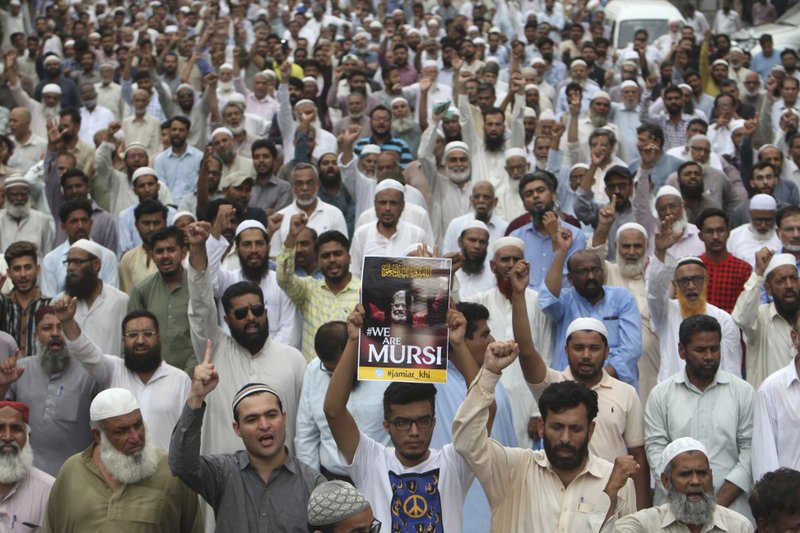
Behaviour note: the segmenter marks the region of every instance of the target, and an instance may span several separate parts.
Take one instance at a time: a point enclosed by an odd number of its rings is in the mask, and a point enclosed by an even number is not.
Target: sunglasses
[[[249,311],[256,317],[261,317],[265,312],[265,306],[262,304],[252,304],[254,305],[245,306],[234,309],[233,312],[234,317],[238,320],[242,320],[246,318]]]

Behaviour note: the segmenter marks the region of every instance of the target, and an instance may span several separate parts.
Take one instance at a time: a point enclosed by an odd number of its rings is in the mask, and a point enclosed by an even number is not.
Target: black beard
[[[244,257],[240,255],[239,256],[240,263],[243,276],[248,280],[258,285],[266,274],[268,273],[269,268],[269,264],[268,260],[263,260],[261,264],[257,266],[252,266],[248,265]]]
[[[170,137],[170,143],[173,148],[180,148],[184,146],[187,140],[176,137]]]
[[[484,146],[487,152],[496,152],[501,151],[504,143],[504,138],[502,135],[496,136],[490,136],[486,135],[484,138]]]
[[[473,275],[477,275],[482,273],[485,267],[485,261],[487,254],[486,250],[479,258],[472,259],[462,248],[463,261],[461,268],[466,274]]]
[[[578,293],[587,300],[592,301],[603,292],[603,287],[601,282],[595,281],[596,285],[592,286],[588,286],[589,282],[587,281]]]
[[[179,103],[179,107],[182,108],[180,109],[186,113],[190,113],[193,107],[194,103],[192,102],[191,102],[187,104],[189,105],[184,106],[183,104]]]
[[[249,323],[242,324],[242,329],[237,329],[233,327],[229,328],[233,339],[241,346],[252,354],[259,352],[263,347],[269,335],[269,324],[267,320],[265,327],[253,333],[246,333],[245,330]]]
[[[79,277],[71,277],[68,273],[65,280],[65,292],[70,296],[78,298],[80,300],[85,299],[93,293],[99,283],[99,278],[93,278],[87,273],[77,276]]]
[[[64,142],[69,144],[73,141],[74,137],[73,133],[68,132],[64,132],[61,137]]]
[[[792,303],[787,303],[780,299],[773,297],[773,301],[775,305],[777,311],[779,315],[785,318],[795,317],[800,309],[800,300],[796,300]]]
[[[675,105],[673,106],[667,106],[667,111],[670,116],[672,115],[679,114],[681,110],[681,106],[679,105]]]
[[[703,185],[702,183],[698,185],[688,185],[680,184],[680,189],[681,193],[684,198],[697,199],[701,199],[703,192]]]
[[[572,446],[560,444],[553,447],[546,437],[544,439],[544,449],[547,457],[554,469],[561,470],[574,470],[584,462],[588,454],[588,439],[576,450]],[[562,459],[556,455],[556,452],[566,448],[578,452],[571,458]]]
[[[325,187],[336,187],[341,185],[341,174],[338,169],[334,174],[328,174],[327,172],[319,174],[320,183]]]
[[[695,110],[695,106],[693,101],[691,98],[688,102],[683,105],[683,112],[689,115],[693,115]]]
[[[529,212],[533,221],[537,225],[543,224],[543,218],[544,214],[555,209],[555,204],[551,202],[542,209],[530,209]]]
[[[144,373],[151,372],[158,368],[161,363],[161,345],[159,344],[142,354],[137,354],[131,349],[126,346],[123,348],[124,362],[127,369],[135,373]]]
[[[460,141],[462,141],[462,137],[460,133],[458,134],[450,137],[445,134],[445,145],[451,142]]]
[[[700,366],[692,364],[687,358],[686,363],[687,374],[691,375],[704,381],[713,379],[716,374],[719,367],[719,362],[716,362],[713,369],[708,369]]]

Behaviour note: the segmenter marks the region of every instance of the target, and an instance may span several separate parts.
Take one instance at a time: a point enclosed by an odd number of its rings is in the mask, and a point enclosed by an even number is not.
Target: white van
[[[605,7],[605,24],[611,27],[611,45],[617,50],[623,49],[633,42],[634,34],[639,28],[647,31],[651,43],[660,36],[668,33],[668,21],[674,19],[684,22],[684,17],[674,5],[665,0],[613,0]]]

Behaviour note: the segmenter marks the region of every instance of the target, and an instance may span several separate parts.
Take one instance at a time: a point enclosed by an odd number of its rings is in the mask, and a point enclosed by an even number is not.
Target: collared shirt
[[[534,226],[532,221],[511,233],[512,236],[521,238],[524,242],[525,248],[524,257],[531,264],[530,275],[530,287],[538,289],[542,285],[555,256],[552,240],[549,235],[542,235]],[[573,236],[573,241],[568,251],[563,272],[563,278],[566,282],[568,260],[575,252],[586,248],[586,236],[577,228],[567,223],[562,223],[561,227],[569,230]]]
[[[122,91],[120,85],[112,81],[109,85],[105,85],[101,82],[94,84],[97,94],[97,105],[102,106],[112,111],[115,120],[120,121],[124,117],[126,109],[126,105],[122,95]]]
[[[656,124],[661,127],[664,133],[664,144],[662,149],[665,152],[670,149],[678,146],[682,146],[686,144],[686,129],[689,122],[695,118],[689,114],[682,113],[680,120],[677,124],[673,122],[668,114],[664,113],[653,116],[648,116],[647,111],[647,106],[644,104],[642,116],[645,117],[643,121]]]
[[[463,267],[456,271],[455,278],[458,283],[458,289],[460,297],[464,298],[490,290],[497,285],[496,275],[492,272],[487,260],[480,273],[465,273]]]
[[[464,227],[471,222],[476,220],[475,211],[471,211],[461,216],[451,220],[444,237],[442,252],[447,253],[460,251],[458,244],[458,239],[463,231]],[[489,230],[489,240],[488,249],[491,250],[493,242],[498,239],[503,237],[508,226],[508,222],[493,213],[486,224]]]
[[[0,324],[0,330],[10,333],[16,342],[21,354],[30,356],[36,354],[36,343],[34,317],[37,311],[42,307],[50,305],[51,298],[43,298],[38,287],[34,289],[34,298],[25,310],[18,302],[17,290],[13,289],[2,301],[2,320]]]
[[[668,503],[660,506],[641,510],[633,514],[620,518],[614,525],[616,533],[637,533],[648,532],[681,533],[690,532],[689,528],[675,517]],[[701,533],[750,533],[754,530],[749,520],[740,514],[727,508],[718,505],[714,508],[712,523],[701,526]]]
[[[156,264],[151,260],[149,255],[142,245],[136,247],[127,251],[120,260],[119,265],[120,289],[130,295],[138,284],[150,276],[158,272]]]
[[[800,381],[797,370],[797,361],[795,357],[787,365],[769,376],[759,388],[756,397],[752,451],[752,465],[754,482],[760,480],[764,474],[782,467],[800,470],[800,432]]]
[[[96,132],[107,128],[110,123],[115,120],[113,112],[109,109],[97,104],[94,110],[90,110],[83,105],[80,109],[80,113],[81,119],[79,135],[81,140],[89,144],[94,145],[94,136]]]
[[[66,259],[71,245],[67,240],[46,255],[42,264],[41,290],[43,294],[49,297],[54,297],[64,291],[68,267],[63,263]],[[101,246],[101,267],[98,275],[101,280],[115,288],[119,287],[118,264],[116,255],[113,251]]]
[[[122,129],[124,133],[126,144],[134,142],[138,142],[143,144],[150,158],[154,158],[161,150],[161,134],[160,121],[150,114],[146,112],[141,118],[131,115],[122,120]]]
[[[684,370],[685,362],[678,354],[679,327],[683,319],[678,301],[669,299],[669,291],[677,263],[674,257],[669,253],[665,257],[666,264],[661,262],[657,257],[651,255],[651,260],[647,273],[647,295],[653,329],[658,332],[661,357],[658,379],[660,383]],[[741,375],[742,355],[739,330],[728,313],[709,303],[706,306],[705,314],[717,319],[722,329],[721,359],[720,368],[736,375]]]
[[[753,272],[747,280],[731,315],[736,325],[742,329],[747,347],[746,370],[746,380],[757,389],[767,377],[785,367],[792,359],[795,352],[791,340],[792,325],[778,313],[774,303],[761,303],[761,293],[765,278]]]
[[[135,484],[122,484],[112,491],[92,458],[94,443],[82,452],[69,458],[52,488],[48,504],[44,530],[55,533],[85,531],[139,533],[200,533],[204,531],[197,495],[171,473],[165,452],[156,449],[158,460],[156,472],[149,477]]]
[[[648,199],[656,194],[659,188],[665,184],[668,177],[677,170],[684,161],[677,157],[664,153],[652,168],[639,170],[641,161],[638,157],[629,163],[628,168],[633,174],[641,173],[635,177],[635,184],[641,179],[640,175],[647,175],[653,183],[653,189],[651,193],[649,186],[645,190],[647,194],[643,197]],[[639,194],[639,189],[637,188],[634,198]],[[685,144],[685,136],[681,144]]]
[[[89,307],[85,299],[78,299],[75,319],[83,331],[98,347],[104,353],[120,356],[122,355],[122,344],[120,326],[126,314],[129,298],[127,294],[104,283],[101,292]]]
[[[297,411],[305,368],[305,361],[298,350],[269,338],[257,353],[252,354],[219,327],[217,310],[213,295],[212,281],[208,272],[198,272],[188,265],[190,297],[189,315],[192,343],[196,354],[204,354],[207,339],[212,341],[214,350],[213,361],[220,376],[227,376],[206,399],[207,409],[203,426],[203,453],[231,453],[241,448],[242,442],[231,429],[231,407],[233,398],[242,385],[251,382],[264,382],[274,387],[282,401],[288,420],[286,427],[286,444],[292,448]]]
[[[495,387],[501,377],[481,368],[453,424],[454,444],[483,486],[492,508],[492,531],[524,533],[543,532],[599,532],[612,503],[603,490],[613,468],[610,463],[589,452],[583,470],[565,487],[553,469],[544,451],[504,447],[486,436],[486,427]],[[619,493],[614,516],[629,514],[636,510],[633,482],[629,480]]]
[[[518,362],[514,363],[504,370],[501,381],[511,403],[514,427],[519,447],[530,448],[532,443],[528,433],[529,418],[538,414],[538,408]],[[462,298],[465,300],[481,304],[489,310],[489,317],[487,324],[495,338],[509,339],[514,338],[512,319],[512,303],[496,287],[485,292]],[[544,359],[546,364],[550,364],[553,352],[554,325],[551,319],[539,309],[539,295],[535,290],[528,288],[525,293],[525,297],[529,324],[535,347]]]
[[[658,478],[663,449],[675,439],[688,436],[699,440],[707,447],[710,466],[714,473],[715,494],[726,480],[743,489],[743,494],[739,496],[729,508],[750,517],[750,511],[747,502],[747,493],[752,485],[751,462],[751,441],[753,430],[753,413],[755,401],[755,392],[749,384],[729,372],[718,370],[711,384],[703,391],[691,384],[685,370],[674,375],[653,389],[645,409],[645,447],[652,474]],[[666,493],[662,485],[657,482],[654,503],[658,505],[666,502]]]
[[[142,238],[136,226],[136,221],[134,212],[139,203],[139,202],[126,208],[117,216],[118,244],[117,253],[120,257],[128,251],[143,244]],[[174,217],[177,212],[175,208],[167,204],[167,225],[173,225]]]
[[[318,198],[324,202],[338,208],[344,216],[348,231],[347,236],[350,237],[353,235],[355,222],[355,200],[342,184],[334,197],[325,192],[324,187],[320,187],[317,194]]]
[[[307,217],[307,227],[315,230],[318,235],[326,231],[335,230],[347,236],[348,232],[346,221],[342,212],[338,208],[317,198],[315,208],[312,214]],[[270,243],[270,250],[280,250],[289,232],[292,216],[304,212],[297,206],[296,202],[293,202],[278,212],[284,216],[280,228],[272,237]]]
[[[43,525],[46,508],[51,488],[56,478],[43,471],[33,467],[22,480],[14,484],[10,491],[0,502],[0,527],[5,531],[13,531],[16,523],[19,522],[21,526],[25,524],[32,524],[37,527],[33,530],[38,531],[38,526]],[[29,441],[26,445],[30,445]]]
[[[728,313],[732,312],[739,296],[743,290],[744,284],[748,280],[753,269],[750,265],[730,254],[721,262],[712,263],[704,253],[700,257],[706,266],[707,282],[706,288],[708,301]]]
[[[52,249],[54,238],[54,225],[51,217],[41,212],[31,208],[28,215],[24,218],[18,221],[9,214],[7,209],[0,210],[0,252],[4,252],[13,243],[17,241],[28,241],[37,245],[40,257],[47,255]]]
[[[15,382],[11,384],[6,395],[6,400],[23,402],[30,408],[30,421],[31,433],[37,436],[28,441],[34,452],[34,466],[55,477],[63,463],[72,455],[87,446],[91,441],[89,421],[89,407],[93,399],[102,389],[89,374],[75,361],[71,361],[63,371],[50,376],[43,370],[38,356],[20,359],[17,365],[25,368],[24,374]]]
[[[324,401],[331,379],[331,372],[322,369],[322,362],[317,358],[313,358],[306,367],[299,407],[295,444],[297,458],[305,464],[317,470],[321,467],[337,475],[346,476],[347,472],[339,456],[337,445],[331,433],[323,408]],[[355,420],[360,430],[377,442],[385,446],[391,446],[390,437],[383,427],[383,395],[390,382],[384,381],[360,381],[352,390],[347,403],[348,410]],[[441,412],[437,409],[437,418],[441,420]]]
[[[352,259],[351,270],[355,276],[361,277],[363,261],[366,256],[382,256],[391,257],[404,256],[406,248],[416,243],[433,244],[432,236],[425,233],[421,228],[398,220],[394,234],[387,238],[378,231],[378,222],[360,227],[355,231],[351,244],[350,253]]]
[[[729,238],[727,242],[727,248],[730,253],[754,267],[755,265],[755,253],[762,248],[766,247],[774,252],[782,247],[781,241],[774,229],[763,236],[754,231],[750,223],[746,223],[731,230]],[[768,238],[763,239],[764,236]]]
[[[191,383],[185,372],[163,361],[145,384],[138,375],[127,368],[122,358],[103,354],[83,332],[74,342],[67,339],[66,344],[71,354],[86,370],[94,379],[101,388],[118,387],[131,391],[138,400],[147,431],[148,438],[152,438],[156,447],[166,451],[169,447],[170,437],[188,395]],[[165,332],[163,324],[160,331]]]
[[[355,202],[356,206],[355,211],[357,219],[356,226],[358,228],[361,215],[367,211],[374,208],[374,202],[375,190],[377,186],[377,181],[364,175],[358,168],[357,163],[358,159],[354,157],[349,163],[345,164],[340,155],[337,161],[342,177],[342,181],[347,189],[355,198]],[[407,207],[410,203],[416,204],[427,211],[428,208],[426,200],[420,191],[411,185],[405,185],[405,199]],[[376,216],[373,220],[377,220]]]
[[[263,99],[259,99],[244,83],[245,74],[244,69],[240,76],[233,79],[236,90],[245,96],[245,108],[246,112],[262,117],[267,120],[272,121],[278,110],[278,102],[276,98],[267,94]]]
[[[384,142],[379,142],[372,136],[358,139],[353,149],[355,156],[359,157],[364,146],[372,144],[378,145],[382,151],[394,151],[400,154],[400,165],[403,170],[413,159],[410,149],[405,141],[397,137],[391,136]]]
[[[589,444],[589,450],[593,454],[612,463],[619,455],[627,455],[629,449],[644,446],[644,425],[643,408],[636,391],[633,387],[617,379],[613,378],[603,369],[601,380],[590,388],[598,394],[598,412],[595,429]],[[548,368],[544,380],[537,384],[530,384],[531,390],[537,400],[548,386],[554,383],[565,381],[576,381],[569,367],[560,372]]]
[[[155,168],[158,179],[166,183],[169,188],[175,203],[178,204],[187,193],[195,192],[200,165],[203,158],[203,152],[188,144],[183,154],[176,155],[171,146],[155,157]]]
[[[302,350],[306,361],[310,361],[315,357],[314,340],[317,331],[322,324],[335,320],[346,320],[349,315],[360,300],[361,281],[354,275],[346,286],[336,294],[331,291],[324,278],[300,277],[295,274],[295,247],[289,248],[282,246],[277,259],[278,266],[277,273],[278,284],[294,303],[303,318]]]
[[[89,198],[92,205],[92,229],[89,238],[102,246],[112,251],[116,251],[118,247],[118,235],[116,222],[109,212],[104,210],[98,206],[94,199]],[[59,223],[56,228],[56,233],[54,245],[58,246],[67,240],[67,235]],[[51,210],[57,213],[58,209],[53,207],[50,203]],[[58,206],[63,205],[63,194]],[[59,181],[59,189],[58,193],[61,194]]]
[[[261,184],[257,180],[253,187],[249,207],[258,208],[265,210],[270,209],[277,211],[291,204],[293,200],[293,194],[289,183],[278,179],[274,174],[266,184]]]
[[[22,145],[13,135],[11,138],[15,147],[12,155],[8,162],[8,167],[16,168],[25,171],[43,159],[47,146],[47,141],[38,135],[32,133],[27,141]]]
[[[554,297],[545,284],[541,284],[539,304],[542,310],[556,324],[555,351],[551,367],[557,370],[563,370],[569,366],[565,350],[566,332],[571,322],[578,317],[594,317],[603,322],[608,331],[609,354],[607,364],[613,366],[620,380],[638,389],[638,370],[637,363],[642,349],[641,318],[636,302],[630,292],[625,288],[607,286],[603,287],[604,295],[596,304],[592,304],[571,287],[562,288],[559,297]]]
[[[190,373],[196,364],[196,359],[191,343],[187,342],[190,332],[187,312],[189,299],[187,269],[182,268],[180,282],[173,287],[168,287],[161,274],[157,272],[146,278],[133,288],[128,305],[128,311],[145,309],[153,313],[158,320],[162,350],[162,356],[165,362]]]
[[[306,531],[308,500],[314,488],[325,481],[322,475],[303,463],[295,456],[288,454],[283,464],[273,470],[268,481],[262,480],[246,451],[200,456],[200,432],[207,406],[205,404],[195,411],[184,405],[172,439],[170,450],[170,465],[174,473],[190,488],[195,491],[213,507],[216,520],[216,533],[232,533],[265,531],[288,532]]]

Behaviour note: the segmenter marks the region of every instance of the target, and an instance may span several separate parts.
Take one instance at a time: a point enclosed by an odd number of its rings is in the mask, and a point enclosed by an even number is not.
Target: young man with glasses
[[[162,357],[159,323],[155,315],[145,309],[129,312],[122,321],[123,358],[105,354],[89,339],[75,320],[77,299],[63,296],[52,305],[65,336],[67,350],[86,370],[102,389],[111,388],[123,388],[131,391],[139,402],[148,433],[157,448],[168,450],[172,431],[179,418],[191,384],[185,372],[165,362]]]

